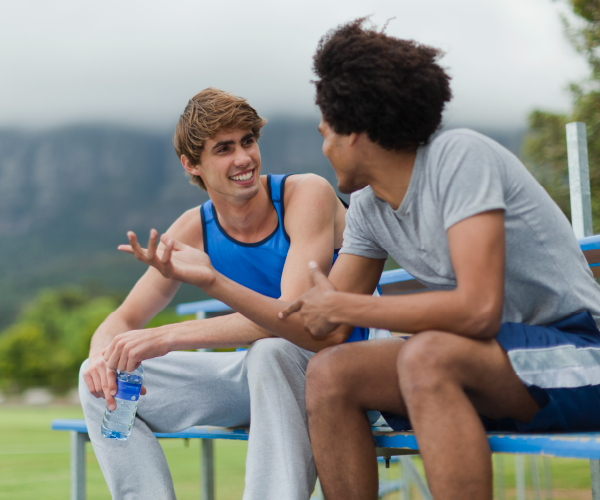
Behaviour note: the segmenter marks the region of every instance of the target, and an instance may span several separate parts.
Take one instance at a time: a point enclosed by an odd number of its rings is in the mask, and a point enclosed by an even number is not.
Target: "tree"
[[[116,301],[110,297],[89,298],[81,289],[73,287],[63,288],[41,290],[33,301],[24,310],[17,321],[0,335],[0,385],[9,390],[21,390],[29,387],[38,386],[50,387],[58,391],[63,391],[77,385],[77,376],[81,363],[87,358],[91,336],[100,324],[116,307]]]
[[[585,122],[587,126],[590,173],[590,185],[592,194],[600,191],[600,139],[600,96],[600,0],[563,0],[568,3],[576,17],[578,26],[574,26],[565,20],[567,36],[577,51],[585,57],[590,66],[590,76],[586,81],[571,84],[569,88],[573,103],[572,112],[568,114],[557,114],[535,109],[528,117],[528,129],[523,142],[522,156],[526,165],[570,219],[570,207],[565,128],[566,123],[577,121]],[[592,208],[595,233],[600,231],[600,198],[592,196]]]

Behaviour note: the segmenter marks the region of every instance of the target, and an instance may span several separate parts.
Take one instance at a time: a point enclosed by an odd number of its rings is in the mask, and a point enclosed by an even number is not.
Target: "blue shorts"
[[[515,323],[503,323],[496,339],[505,350],[516,373],[541,408],[529,424],[509,418],[493,420],[481,416],[486,429],[490,431],[534,432],[600,431],[600,333],[589,312],[583,311],[547,326],[538,326]],[[395,430],[410,430],[410,423],[406,418],[387,413],[382,413],[389,425]]]

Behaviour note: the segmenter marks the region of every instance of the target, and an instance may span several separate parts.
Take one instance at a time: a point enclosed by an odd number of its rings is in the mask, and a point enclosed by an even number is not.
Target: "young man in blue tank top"
[[[433,137],[440,124],[444,106],[451,98],[448,75],[437,63],[440,51],[365,28],[361,19],[329,32],[321,41],[313,62],[317,76],[317,102],[322,112],[323,151],[335,169],[340,190],[352,194],[340,256],[328,277],[317,262],[310,267],[315,287],[280,312],[281,303],[237,286],[214,269],[204,254],[164,236],[165,250],[157,256],[135,247],[136,254],[168,276],[187,279],[268,328],[309,329],[315,339],[343,338],[356,323],[415,334],[407,341],[388,339],[340,345],[317,352],[308,365],[306,399],[311,440],[321,483],[327,500],[376,500],[378,492],[375,450],[366,410],[380,410],[394,430],[414,428],[432,495],[437,500],[492,499],[492,463],[485,429],[527,432],[600,430],[600,292],[566,217],[516,157],[491,139],[469,130],[452,130]],[[374,290],[388,254],[431,290],[425,293],[384,297],[357,295]]]
[[[309,499],[316,477],[304,411],[304,377],[307,364],[313,353],[340,340],[315,341],[307,332],[278,327],[267,329],[239,314],[142,330],[143,326],[171,301],[181,281],[166,278],[150,267],[122,304],[97,330],[92,340],[89,359],[81,366],[80,395],[92,443],[113,498],[144,499],[175,499],[175,491],[165,457],[152,431],[173,432],[195,425],[244,426],[252,419],[247,461],[245,499]],[[284,304],[295,299],[310,288],[307,263],[314,260],[328,273],[341,245],[346,212],[329,183],[316,175],[262,176],[258,138],[265,122],[245,100],[215,89],[206,89],[190,100],[178,123],[174,140],[176,151],[193,184],[208,191],[210,201],[183,214],[168,230],[167,234],[210,256],[216,269],[229,278]],[[129,371],[143,360],[145,371],[145,386],[131,436],[125,443],[104,439],[99,433],[105,402],[112,410],[116,389],[114,368]],[[248,353],[172,352],[191,349],[249,346]],[[361,340],[390,333],[355,327],[348,340]],[[150,247],[156,246],[157,232],[151,230]]]

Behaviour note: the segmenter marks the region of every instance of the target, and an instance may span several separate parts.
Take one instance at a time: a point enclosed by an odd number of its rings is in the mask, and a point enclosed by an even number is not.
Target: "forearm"
[[[457,290],[425,292],[411,295],[376,297],[346,293],[334,292],[327,297],[324,306],[328,311],[327,320],[334,323],[386,329],[399,332],[414,333],[430,330],[441,330],[472,338],[493,338],[500,327],[500,314],[484,299],[477,300],[469,297]]]
[[[98,328],[91,339],[89,356],[90,358],[96,355],[100,355],[103,350],[110,344],[116,335],[139,328],[143,325],[132,325],[124,318],[116,312],[112,312]]]
[[[236,313],[230,315],[201,320],[196,320],[167,325],[154,329],[157,333],[163,333],[169,344],[167,350],[209,349],[239,347],[248,345],[260,339],[272,336],[273,335],[240,314]]]
[[[280,319],[277,314],[290,304],[280,299],[274,299],[260,294],[238,284],[222,275],[218,274],[214,282],[204,290],[213,297],[225,303],[262,328],[266,332],[287,340],[305,349],[316,352],[324,348],[344,342],[352,331],[352,326],[342,326],[326,336],[319,339],[313,338],[307,331],[302,320],[298,314],[292,315],[284,319]]]

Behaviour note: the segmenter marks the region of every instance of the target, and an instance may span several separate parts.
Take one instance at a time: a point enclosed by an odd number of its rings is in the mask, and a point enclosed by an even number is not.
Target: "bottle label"
[[[120,399],[130,401],[138,401],[141,390],[141,384],[136,384],[124,382],[117,379],[117,394],[113,397]]]

